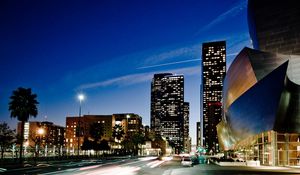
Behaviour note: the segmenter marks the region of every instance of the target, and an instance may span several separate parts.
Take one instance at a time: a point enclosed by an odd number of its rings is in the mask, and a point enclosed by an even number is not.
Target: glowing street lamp
[[[45,131],[43,128],[39,128],[37,132],[38,132],[39,135],[42,135],[46,132]]]
[[[79,157],[80,142],[81,130],[80,132],[81,128],[80,124],[81,112],[81,105],[83,100],[84,102],[85,98],[84,94],[80,93],[77,97],[80,103],[79,110],[78,125],[78,145],[77,154]]]
[[[38,144],[36,145],[36,149],[37,153],[36,156],[39,156],[40,152],[40,146],[42,143],[42,139],[45,132],[46,131],[42,128],[38,128],[37,133],[38,134],[37,139]]]
[[[128,113],[126,116],[127,121],[126,126],[127,124],[127,130],[126,135],[128,135],[129,127],[129,121],[130,115]]]
[[[79,99],[80,103],[85,99],[85,96],[83,94],[79,94],[78,97],[78,101]]]

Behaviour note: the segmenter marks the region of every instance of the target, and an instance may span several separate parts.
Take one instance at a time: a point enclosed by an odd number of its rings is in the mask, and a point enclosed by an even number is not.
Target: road
[[[300,174],[300,169],[295,168],[275,167],[263,167],[265,166],[257,167],[222,167],[217,165],[211,164],[203,164],[195,165],[192,167],[182,167],[180,163],[180,159],[177,157],[171,160],[168,159],[160,160],[154,157],[150,157],[148,158],[129,159],[119,160],[115,160],[103,162],[102,161],[92,162],[87,161],[79,162],[74,162],[58,165],[52,165],[48,167],[28,168],[30,169],[23,170],[17,171],[19,170],[3,173],[6,174],[32,174],[55,175],[57,174],[62,175],[263,175],[296,174]]]

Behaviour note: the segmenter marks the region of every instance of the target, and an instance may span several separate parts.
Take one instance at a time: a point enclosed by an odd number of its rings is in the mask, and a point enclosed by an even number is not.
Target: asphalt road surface
[[[300,174],[300,168],[272,167],[223,167],[212,164],[203,164],[195,165],[192,167],[183,167],[180,163],[180,158],[175,157],[171,160],[167,158],[159,161],[156,157],[149,157],[147,158],[129,159],[119,160],[105,161],[107,162],[100,161],[88,162],[90,161],[74,162],[57,165],[46,165],[38,167],[18,170],[7,172],[2,173],[5,174],[26,174],[61,175],[268,175],[291,174]]]

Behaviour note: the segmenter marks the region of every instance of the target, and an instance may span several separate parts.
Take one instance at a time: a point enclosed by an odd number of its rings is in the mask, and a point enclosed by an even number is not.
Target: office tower
[[[201,122],[197,122],[196,125],[196,145],[197,147],[201,146]]]
[[[202,72],[203,106],[203,130],[204,144],[203,146],[207,148],[209,152],[219,152],[219,147],[216,126],[221,120],[222,116],[222,96],[223,80],[225,76],[226,72],[226,45],[225,41],[215,42],[203,43],[202,50],[202,66],[203,74]]]
[[[266,51],[275,53],[300,55],[300,17],[299,2],[295,0],[281,1],[265,0],[261,1],[257,0],[248,0],[248,21],[250,34],[253,44],[254,48],[262,51]]]
[[[183,135],[184,139],[183,141],[184,147],[184,151],[187,153],[189,153],[191,148],[190,147],[189,127],[189,104],[188,102],[184,102],[184,112],[183,127],[184,127],[183,130]]]
[[[196,138],[200,138],[200,142],[199,146],[203,146],[203,140],[204,142],[203,137],[203,87],[201,83],[200,86],[200,121],[199,119],[200,123],[199,121],[200,127],[199,125],[200,129],[200,133],[199,137]],[[202,71],[202,66],[201,69]]]
[[[168,73],[161,74],[155,74],[152,81],[151,90],[151,127],[155,132],[157,136],[161,136],[167,139],[172,146],[176,148],[176,151],[181,151],[183,148],[183,121],[184,115],[183,117],[184,111],[184,79],[183,75],[175,75]]]
[[[163,86],[162,107],[161,130],[161,136],[166,138],[170,143],[176,149],[177,153],[183,149],[183,120],[184,98],[184,89],[183,91],[184,83],[184,79],[183,75],[168,75],[163,78]]]
[[[158,137],[161,133],[161,123],[162,113],[162,109],[163,85],[163,80],[162,80],[165,76],[169,76],[173,74],[168,73],[164,73],[162,74],[155,74],[151,84],[151,115],[150,113],[151,119],[151,125],[150,125],[152,132],[153,130]]]

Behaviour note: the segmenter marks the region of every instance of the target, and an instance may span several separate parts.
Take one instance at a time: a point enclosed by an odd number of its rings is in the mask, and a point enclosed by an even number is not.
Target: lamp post
[[[129,128],[129,121],[130,115],[128,113],[126,116],[127,121],[126,125],[127,123],[127,132],[126,133],[128,137],[129,132],[128,134]]]
[[[39,157],[40,151],[40,146],[42,143],[42,138],[45,132],[46,131],[42,128],[39,128],[37,131],[38,137],[38,141],[37,139],[38,143],[38,146],[36,151],[37,151]]]
[[[78,144],[77,155],[79,156],[80,143],[81,129],[80,122],[81,124],[80,120],[81,116],[81,104],[82,102],[85,98],[86,97],[82,94],[78,94],[77,98],[78,98],[80,104],[79,106],[79,110],[78,125]]]

